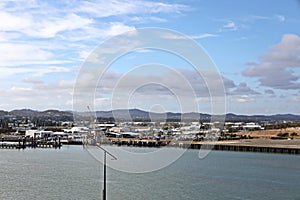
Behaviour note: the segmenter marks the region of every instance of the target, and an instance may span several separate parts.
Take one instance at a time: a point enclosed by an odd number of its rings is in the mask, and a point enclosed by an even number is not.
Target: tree
[[[288,137],[289,135],[289,133],[287,132],[283,133],[278,133],[277,136],[280,137]]]

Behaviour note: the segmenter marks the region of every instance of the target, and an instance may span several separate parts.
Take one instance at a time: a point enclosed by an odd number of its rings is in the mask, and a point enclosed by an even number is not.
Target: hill
[[[224,115],[220,115],[212,116],[208,114],[198,113],[194,112],[184,113],[175,113],[171,112],[161,113],[149,112],[137,109],[116,109],[118,110],[106,111],[96,111],[95,114],[100,121],[143,121],[147,122],[152,121],[172,121],[176,122],[181,121],[198,121],[209,122],[212,117],[217,120],[220,119],[220,120],[224,118]],[[10,118],[23,119],[21,118],[50,120],[61,121],[72,121],[74,118],[74,116],[81,116],[81,119],[90,120],[90,113],[86,112],[78,113],[74,113],[71,111],[62,111],[51,109],[43,111],[39,111],[28,109],[21,109],[17,110],[8,111],[0,110],[0,119]],[[229,113],[225,115],[226,121],[235,122],[253,122],[264,123],[289,122],[300,122],[300,115],[285,114],[269,115],[240,115]]]

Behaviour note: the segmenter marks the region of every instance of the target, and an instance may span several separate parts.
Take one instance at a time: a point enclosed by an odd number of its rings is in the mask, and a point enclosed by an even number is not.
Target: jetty
[[[107,144],[122,146],[123,145],[129,146],[144,147],[161,147],[165,146],[170,147],[176,147],[190,149],[197,149],[212,150],[227,151],[254,152],[271,153],[294,154],[300,154],[300,140],[277,140],[265,139],[267,140],[261,139],[252,139],[233,141],[180,141],[168,139],[155,140],[153,139],[121,138],[109,138]]]
[[[125,145],[129,146],[146,147],[156,147],[165,146],[169,144],[172,140],[170,139],[162,139],[158,140],[152,139],[148,139],[130,138],[108,138],[107,143],[111,144],[120,145],[118,146]]]
[[[228,151],[251,152],[271,153],[292,154],[300,154],[300,140],[269,140],[253,139],[251,140],[243,140],[231,142],[232,141],[227,141],[205,142],[192,142],[189,146],[186,144],[182,144],[182,148],[201,149],[217,150],[224,151]]]
[[[2,137],[0,141],[0,148],[4,149],[16,149],[35,148],[61,148],[62,144],[60,140],[60,138],[45,138],[41,139],[37,138],[17,137]]]

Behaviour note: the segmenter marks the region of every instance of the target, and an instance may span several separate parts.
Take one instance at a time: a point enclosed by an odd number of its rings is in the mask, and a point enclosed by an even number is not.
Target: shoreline
[[[228,151],[251,152],[275,153],[288,154],[300,154],[300,139],[284,140],[260,139],[250,139],[213,141],[214,140],[200,141],[185,141],[166,139],[162,140],[146,139],[124,138],[108,138],[101,142],[101,144],[115,146],[151,147],[153,148],[166,147],[173,147],[189,149],[200,149],[215,150]],[[18,140],[11,141],[5,140],[3,137],[0,143],[0,149],[8,148],[25,149],[26,147],[37,148],[61,148],[61,141],[59,140],[48,142],[50,141],[35,141],[32,139],[24,139],[18,138]],[[73,145],[71,144],[63,144],[66,145]]]

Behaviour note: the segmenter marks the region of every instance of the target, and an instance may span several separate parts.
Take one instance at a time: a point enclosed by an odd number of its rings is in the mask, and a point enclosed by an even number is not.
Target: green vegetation
[[[277,136],[280,137],[289,137],[289,133],[287,132],[283,133],[278,133]]]
[[[300,122],[291,122],[289,123],[281,123],[271,124],[265,125],[265,129],[267,130],[274,129],[284,129],[294,127],[300,127]]]
[[[289,135],[292,137],[298,136],[298,134],[294,132]]]

